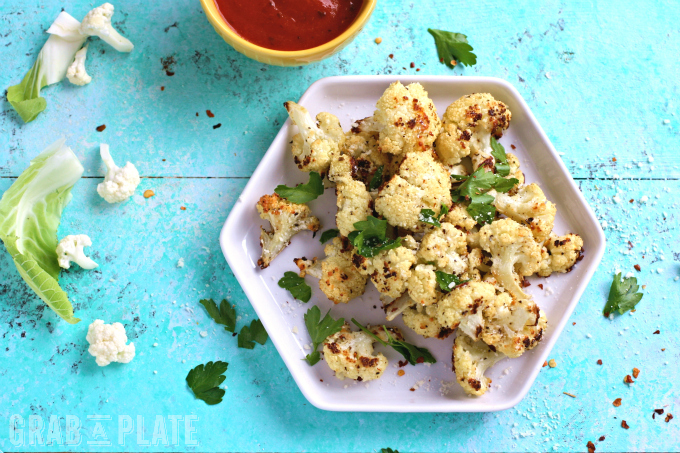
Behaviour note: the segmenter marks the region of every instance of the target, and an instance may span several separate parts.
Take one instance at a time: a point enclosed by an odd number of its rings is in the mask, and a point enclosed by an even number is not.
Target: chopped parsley
[[[495,166],[497,174],[504,177],[510,175],[510,167],[507,160],[507,156],[504,147],[493,137],[491,137],[491,146],[492,150],[491,154],[494,158],[496,162]]]
[[[312,291],[310,286],[306,283],[304,279],[294,272],[288,270],[278,282],[279,287],[283,288],[289,291],[294,298],[306,303],[311,299]]]
[[[313,306],[305,313],[304,318],[305,325],[312,340],[313,346],[313,352],[305,356],[305,359],[309,365],[315,365],[320,359],[320,352],[317,350],[319,345],[322,344],[327,337],[340,331],[345,322],[344,318],[334,319],[330,316],[330,309],[322,320],[320,310],[317,306]]]
[[[448,206],[442,205],[440,209],[439,215],[436,215],[434,211],[430,209],[421,209],[419,217],[420,221],[440,228],[442,219],[449,211]]]
[[[388,239],[386,236],[388,224],[386,220],[381,220],[373,216],[368,216],[367,220],[354,223],[356,230],[350,233],[348,238],[356,249],[356,253],[362,256],[369,258],[373,257],[382,251],[396,248],[401,245],[401,238],[393,239]]]
[[[436,280],[442,292],[449,292],[457,286],[467,282],[470,280],[460,280],[459,277],[454,274],[449,274],[442,271],[435,271]]]
[[[324,243],[338,236],[340,232],[339,231],[338,229],[328,229],[321,234],[320,241],[322,243]]]
[[[293,203],[302,204],[314,200],[324,193],[323,181],[318,172],[310,172],[309,182],[305,184],[300,184],[292,188],[284,185],[280,185],[275,188],[275,193]]]
[[[628,311],[634,309],[643,297],[643,293],[637,292],[639,288],[635,277],[622,278],[621,273],[615,274],[610,290],[609,297],[603,312],[604,316],[608,316],[612,313],[618,311],[619,314],[623,314]]]
[[[243,326],[243,327],[238,335],[237,342],[239,348],[252,349],[256,346],[254,342],[264,345],[268,339],[268,335],[261,321],[258,319],[251,322],[250,326]]]
[[[353,317],[352,322],[360,328],[364,332],[385,346],[389,346],[402,355],[411,365],[415,365],[418,363],[436,363],[436,359],[432,355],[426,348],[421,348],[407,342],[393,338],[390,334],[388,329],[384,325],[382,326],[388,340],[387,342],[384,341],[354,319]]]
[[[384,166],[380,166],[375,172],[371,179],[369,183],[369,191],[373,191],[378,189],[382,184],[383,182],[383,178]]]
[[[473,174],[466,178],[459,187],[451,191],[452,199],[455,202],[469,201],[470,203],[467,208],[468,214],[478,223],[482,225],[492,222],[495,218],[496,210],[492,204],[495,198],[487,193],[489,190],[494,189],[498,192],[507,192],[515,186],[519,181],[515,178],[506,179],[498,174],[491,172],[487,172],[482,165]],[[456,181],[462,181],[461,177],[455,177]]]
[[[453,69],[456,64],[460,63],[466,66],[472,66],[476,64],[477,58],[473,52],[473,48],[468,42],[466,35],[442,30],[428,28],[428,32],[433,36],[437,50],[439,61],[448,67]]]
[[[198,365],[187,374],[186,381],[196,398],[201,399],[209,405],[214,405],[220,403],[226,391],[219,387],[226,378],[224,375],[228,367],[228,363],[220,361]]]
[[[236,311],[227,300],[222,300],[219,309],[213,299],[205,299],[199,301],[205,308],[210,317],[217,323],[225,326],[224,329],[230,332],[235,332],[236,322]]]

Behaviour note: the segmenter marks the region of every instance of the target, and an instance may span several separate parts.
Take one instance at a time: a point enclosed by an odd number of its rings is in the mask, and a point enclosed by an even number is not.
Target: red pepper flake
[[[544,289],[543,286],[543,284],[539,284],[537,285],[540,289]]]
[[[668,413],[665,418],[665,422],[667,423],[671,420],[673,419],[673,415],[670,413]]]
[[[421,356],[416,359],[416,362],[417,364],[424,363],[424,357]]]
[[[160,89],[162,91],[164,91],[165,87],[163,86],[161,86]]]
[[[209,118],[213,118],[215,116],[210,110],[206,110],[206,113]]]
[[[546,362],[545,360],[542,366],[542,367],[546,367],[548,364],[547,360]]]
[[[166,71],[166,75],[169,76],[174,76],[175,73],[171,71]]]
[[[660,408],[662,409],[654,409],[654,412],[659,415],[662,415],[664,413],[664,409]]]
[[[196,113],[196,117],[199,117],[199,113],[197,111]]]
[[[587,448],[589,453],[594,453],[596,449],[595,446],[592,441],[588,441],[587,444]]]
[[[399,361],[398,364],[399,367],[403,367],[407,365],[408,363],[409,362],[405,360],[403,361]]]
[[[636,269],[639,273],[641,270],[641,266],[639,264],[635,264],[637,265],[634,265],[635,271]]]
[[[414,68],[415,67],[415,63],[413,62],[410,63],[410,68]]]
[[[600,358],[597,362],[598,365],[602,365],[603,363],[601,359]]]
[[[96,130],[99,132],[103,132],[106,128],[106,126],[107,125],[103,124],[97,127],[96,126]]]
[[[415,392],[415,388],[410,388],[410,391]]]
[[[320,379],[320,382],[323,382],[323,379]]]
[[[622,399],[620,398],[616,398],[612,403],[614,407],[620,407],[622,402]]]
[[[630,375],[626,375],[624,379],[624,383],[629,384],[635,383]]]
[[[235,331],[232,335],[232,337],[234,337],[239,333],[236,332]]]
[[[603,436],[605,435],[601,436],[598,440],[601,442],[605,440],[605,436]]]
[[[515,148],[517,147],[513,144],[510,145],[513,150],[517,149]]]
[[[652,333],[654,334],[660,334],[660,330],[657,330]]]
[[[633,376],[636,380],[638,378],[640,371],[638,368],[633,368]]]
[[[613,162],[616,162],[617,160],[614,156],[612,159]]]
[[[576,322],[573,322],[572,324],[573,326],[576,325]]]
[[[665,351],[665,348],[662,348],[661,350],[662,352]]]
[[[213,129],[217,129],[221,127],[221,123],[217,123],[219,124],[213,125]]]
[[[622,420],[621,426],[625,429],[629,429],[629,426],[625,420]]]
[[[418,68],[417,67],[416,72],[419,72],[420,70],[420,68]]]
[[[389,54],[389,58],[392,59],[394,58],[394,54]]]
[[[634,199],[630,199],[629,202],[629,203],[633,203],[634,201]]]
[[[629,249],[629,250],[633,248],[633,245],[631,241],[628,241]],[[632,203],[632,200],[631,201]]]
[[[180,210],[186,211],[186,207],[182,206],[181,205]]]
[[[523,280],[521,284],[524,288],[531,286],[531,283],[526,280]]]

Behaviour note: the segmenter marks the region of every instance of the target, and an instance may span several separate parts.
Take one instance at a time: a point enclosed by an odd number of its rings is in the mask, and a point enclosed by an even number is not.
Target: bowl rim
[[[307,49],[292,51],[286,51],[271,49],[257,45],[243,38],[232,28],[228,24],[217,7],[215,0],[200,0],[207,17],[210,22],[219,34],[223,36],[227,35],[229,39],[233,41],[239,46],[262,55],[281,58],[300,58],[323,53],[335,48],[352,37],[360,28],[364,26],[372,14],[377,3],[377,0],[363,0],[362,8],[353,23],[341,34],[332,40],[321,45]]]

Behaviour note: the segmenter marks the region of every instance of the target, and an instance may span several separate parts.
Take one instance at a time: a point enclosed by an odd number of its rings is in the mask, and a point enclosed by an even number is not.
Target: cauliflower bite
[[[379,134],[376,130],[371,130],[374,125],[371,117],[355,122],[350,132],[346,134],[346,138],[344,146],[341,151],[345,154],[351,155],[353,159],[353,164],[352,169],[354,178],[363,182],[368,186],[376,171],[383,166],[383,181],[389,180],[391,176],[397,172],[401,158],[393,154],[385,153],[381,151],[378,143]]]
[[[475,341],[463,333],[459,332],[454,342],[453,351],[453,371],[455,372],[457,381],[463,388],[467,394],[478,396],[483,395],[488,389],[492,381],[484,375],[485,371],[506,356],[502,353],[493,351],[488,345],[481,341]]]
[[[445,222],[441,224],[441,228],[435,228],[424,236],[416,256],[419,262],[428,263],[433,263],[439,269],[447,273],[452,274],[461,275],[467,271],[467,264],[465,258],[468,252],[467,247],[466,235],[457,229],[450,223]]]
[[[538,243],[543,243],[549,236],[553,228],[556,212],[556,208],[554,204],[547,200],[543,192],[537,184],[533,183],[519,189],[516,194],[512,196],[502,193],[498,193],[493,203],[499,212],[519,223],[527,225],[531,230],[534,237]]]
[[[293,124],[297,125],[299,132],[292,138],[292,152],[295,162],[300,170],[309,172],[314,171],[324,175],[328,170],[333,156],[339,153],[339,148],[344,144],[345,136],[338,118],[331,114],[323,112],[318,114],[315,122],[311,117],[307,109],[291,101],[284,103]]]
[[[442,162],[447,165],[453,165],[459,163],[464,157],[468,156],[472,157],[474,170],[483,165],[492,170],[495,162],[491,154],[490,137],[499,139],[508,127],[511,119],[511,111],[501,102],[495,100],[489,93],[476,93],[461,97],[448,107],[442,119],[442,129],[436,140],[436,150]]]
[[[398,298],[406,290],[407,282],[412,273],[411,268],[416,262],[415,251],[402,245],[394,249],[382,251],[372,258],[367,258],[354,252],[352,259],[354,265],[362,275],[370,276],[374,284],[382,296],[392,299]]]
[[[347,237],[351,231],[355,231],[354,223],[366,220],[373,212],[372,208],[373,200],[366,187],[361,181],[352,181],[336,185],[337,203],[338,210],[336,214],[336,223],[341,235]]]
[[[429,98],[427,93],[419,83],[414,83],[404,86],[398,81],[391,84],[383,94],[377,103],[373,118],[376,128],[379,132],[379,145],[382,152],[398,155],[414,151],[422,151],[428,149],[434,143],[441,126],[434,104]]]
[[[59,266],[64,269],[69,269],[71,262],[74,262],[84,269],[89,270],[96,268],[98,264],[84,254],[84,247],[90,247],[92,244],[90,237],[86,235],[68,235],[61,240],[58,244],[56,251]]]
[[[428,306],[437,303],[442,293],[437,290],[438,285],[435,272],[435,266],[428,264],[418,264],[412,271],[412,273],[407,282],[408,294],[412,301],[421,306]]]
[[[261,218],[270,222],[273,231],[269,232],[261,226],[260,243],[262,250],[262,255],[257,264],[263,269],[269,266],[272,260],[289,244],[292,237],[300,231],[309,230],[315,233],[321,227],[318,218],[312,216],[310,208],[304,204],[298,204],[292,203],[276,194],[262,196],[256,206]]]
[[[135,356],[135,347],[133,343],[126,344],[128,340],[124,327],[121,323],[117,322],[110,324],[105,324],[103,320],[98,319],[91,323],[88,329],[86,340],[90,345],[88,351],[91,355],[95,357],[97,365],[102,366],[107,366],[112,362],[127,363],[131,362]]]
[[[297,265],[300,271],[299,276],[303,278],[307,275],[309,275],[315,278],[320,279],[322,278],[322,270],[321,261],[316,258],[316,257],[311,260],[309,260],[304,257],[294,259],[295,264]]]
[[[467,232],[471,231],[475,227],[477,223],[468,213],[466,205],[461,203],[453,203],[449,209],[449,211],[443,219],[443,221],[451,224],[457,228]]]
[[[330,336],[324,341],[323,353],[324,358],[331,369],[335,372],[335,376],[340,380],[348,378],[360,381],[367,381],[379,378],[389,364],[387,358],[381,353],[374,355],[373,348],[374,338],[362,331],[354,332],[350,330],[349,324],[345,323],[340,332]]]
[[[520,164],[519,160],[515,155],[511,153],[507,153],[506,155],[510,171],[506,179],[517,179],[518,183],[510,190],[508,192],[509,195],[514,195],[524,185],[525,179],[523,172],[520,169]]]
[[[452,329],[456,329],[459,325],[464,317],[469,316],[478,316],[481,312],[481,308],[484,303],[492,300],[496,296],[495,288],[490,284],[476,281],[472,281],[463,284],[453,289],[437,303],[437,319],[442,326]]]
[[[127,162],[124,167],[118,167],[112,158],[107,144],[100,144],[100,155],[107,168],[107,172],[104,181],[97,186],[97,193],[109,203],[120,203],[130,198],[134,193],[141,180],[137,169],[131,162]]]
[[[531,230],[511,219],[501,219],[484,226],[480,231],[480,242],[482,249],[491,254],[493,263],[490,270],[499,283],[514,297],[518,299],[529,299],[528,295],[523,292],[518,282],[519,278],[531,275],[538,271],[542,257],[541,252],[541,246],[534,241]]]
[[[346,303],[364,293],[367,281],[367,277],[359,272],[352,264],[352,257],[351,246],[347,239],[335,237],[331,243],[326,246],[324,250],[326,257],[321,264],[321,273],[322,277],[319,281],[320,288],[327,297],[336,304],[341,303]]]
[[[417,153],[408,153],[399,167],[399,174],[392,177],[388,183],[381,189],[375,202],[375,209],[380,214],[392,225],[413,231],[417,230],[421,224],[420,220],[420,213],[422,209],[429,209],[439,213],[442,205],[451,206],[451,183],[449,175],[440,163],[436,161],[431,151]]]
[[[443,326],[438,322],[436,313],[437,309],[436,305],[430,305],[425,307],[421,305],[417,305],[414,307],[410,307],[404,310],[402,314],[402,320],[407,327],[426,338],[432,338],[445,339],[455,330]]]
[[[525,351],[536,346],[541,339],[547,327],[547,321],[544,314],[532,300],[515,300],[507,293],[501,293],[491,301],[486,303],[482,309],[483,326],[480,334],[470,336],[475,339],[480,339],[500,352],[512,358],[520,357]]]
[[[542,251],[543,258],[538,273],[541,276],[546,277],[550,276],[553,272],[564,273],[569,272],[576,262],[582,258],[583,248],[583,241],[581,237],[575,234],[569,234],[559,237],[552,233],[546,244]]]

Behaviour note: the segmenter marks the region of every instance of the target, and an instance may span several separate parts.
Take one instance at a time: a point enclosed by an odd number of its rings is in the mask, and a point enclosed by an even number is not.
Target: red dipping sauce
[[[215,0],[216,6],[227,23],[236,33],[246,40],[259,46],[275,50],[288,51],[304,50],[319,46],[332,40],[346,31],[356,18],[364,0]]]

